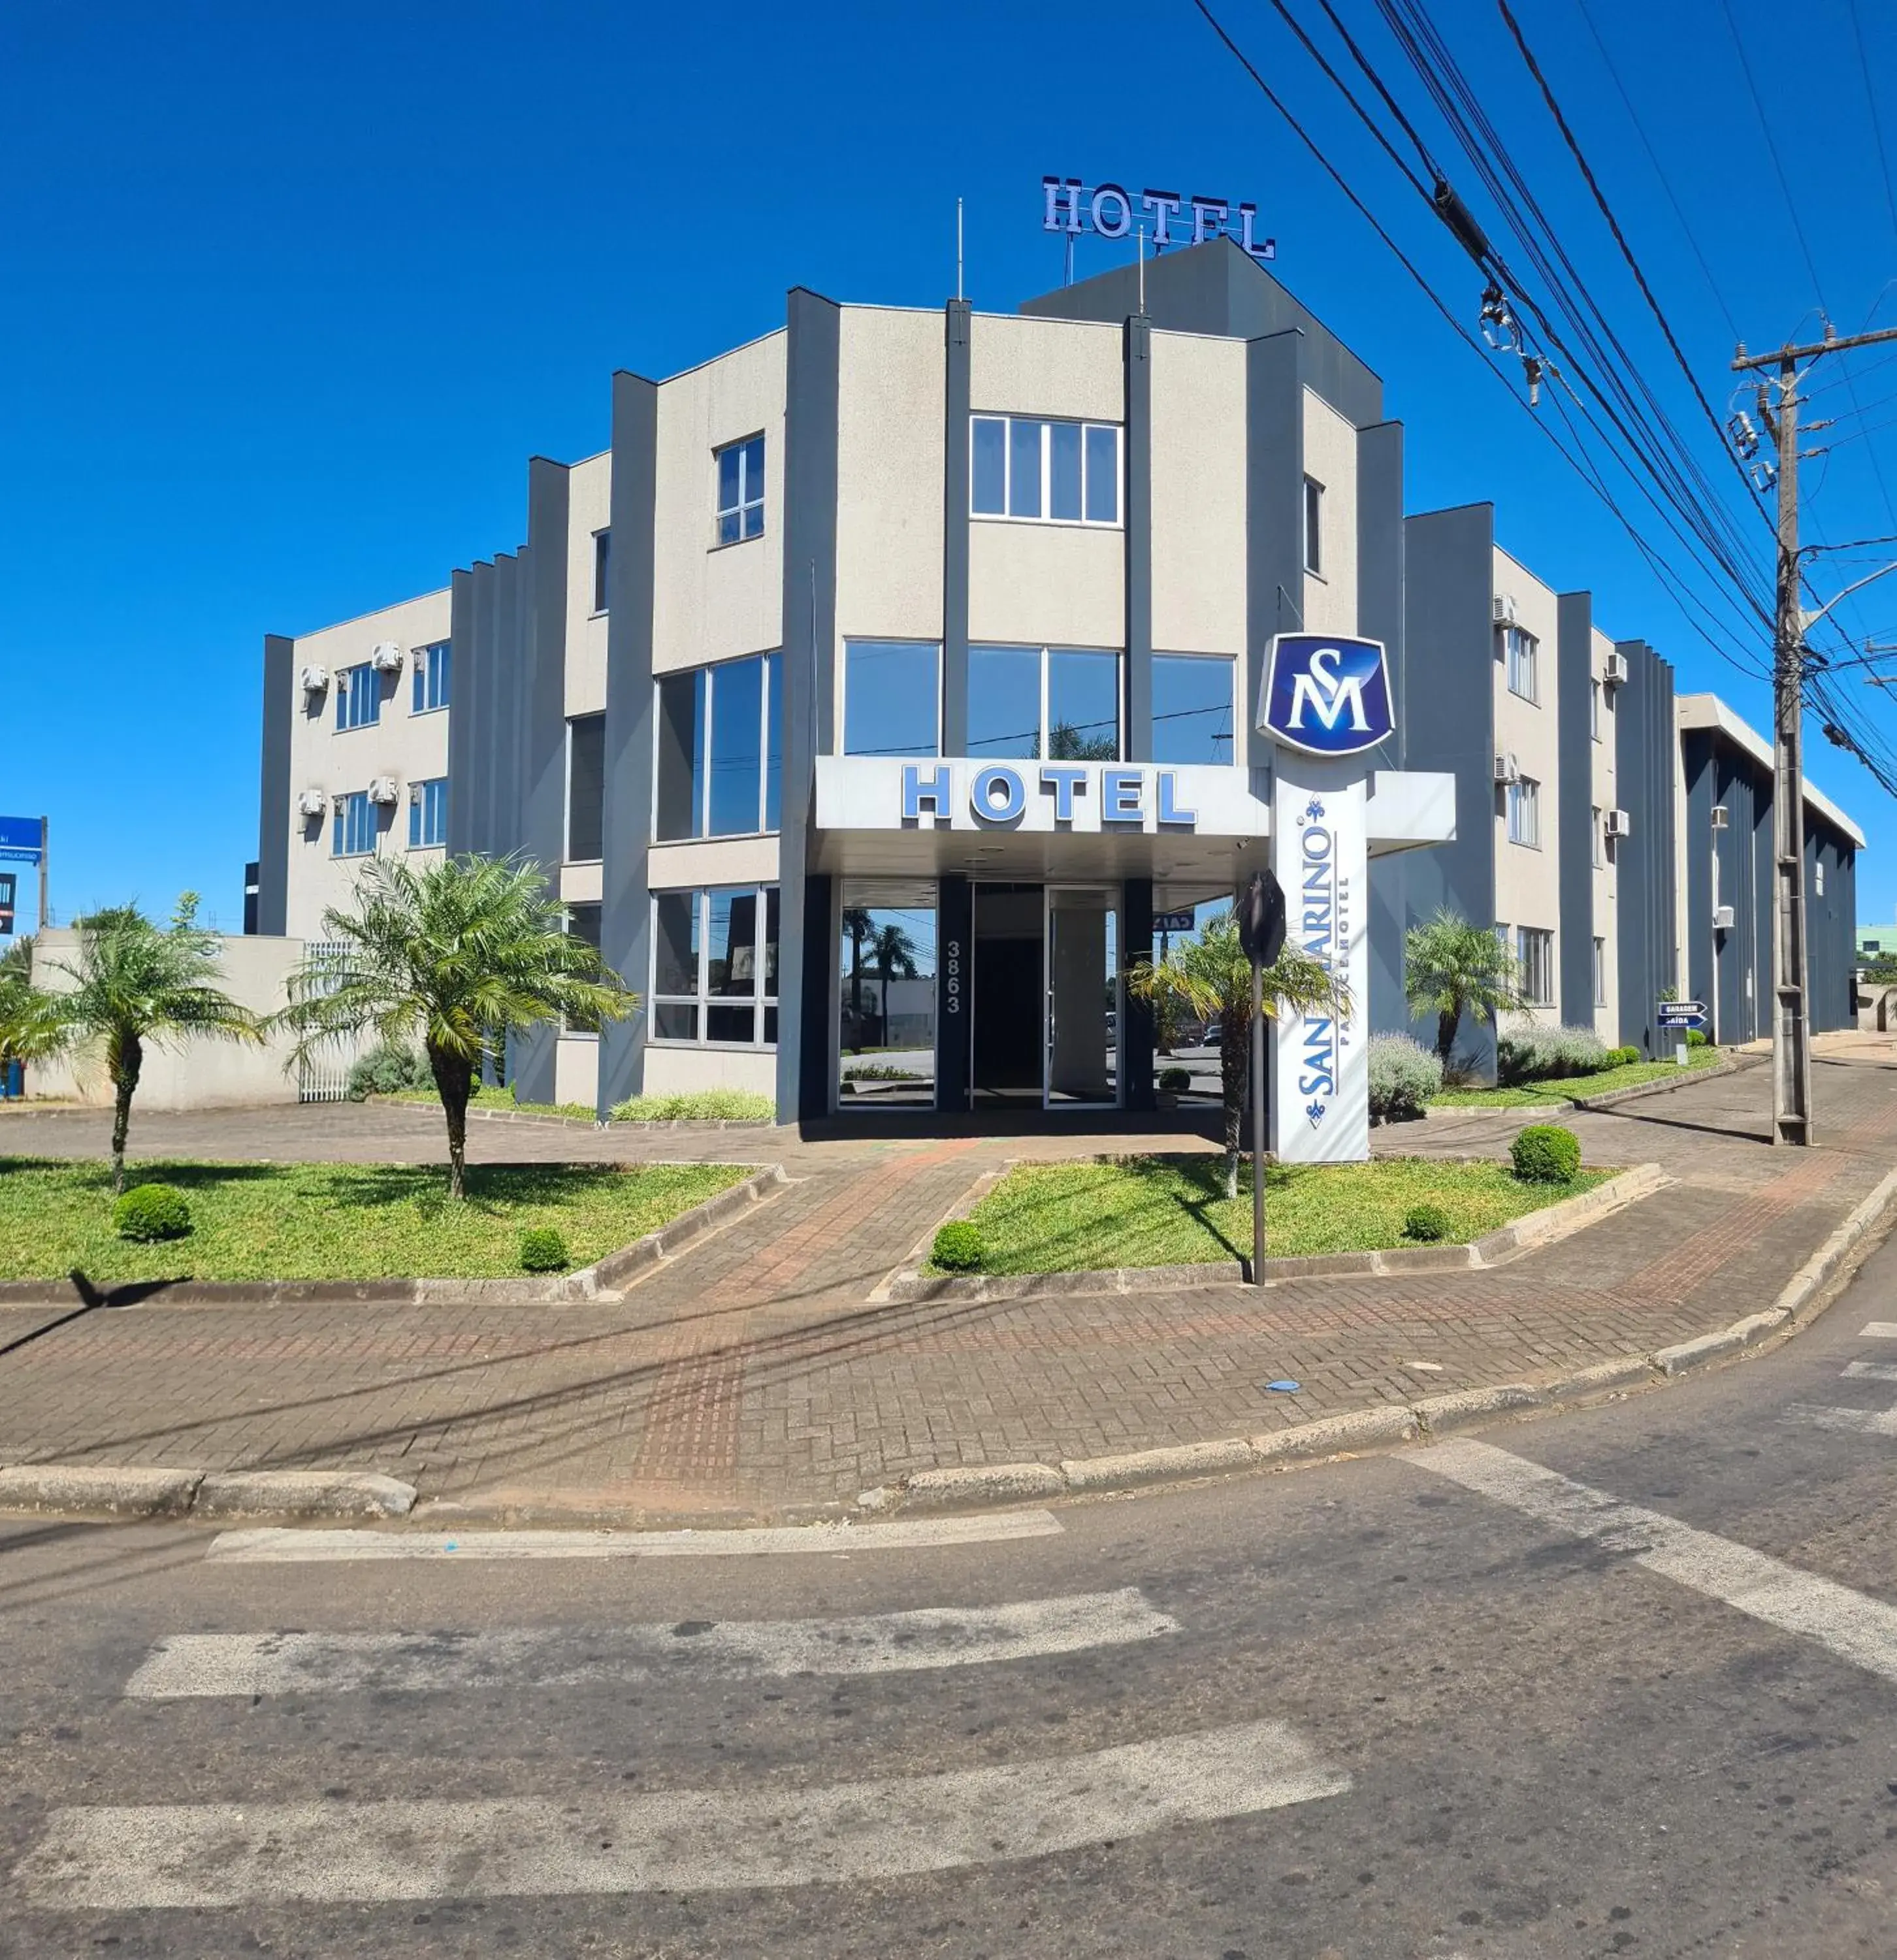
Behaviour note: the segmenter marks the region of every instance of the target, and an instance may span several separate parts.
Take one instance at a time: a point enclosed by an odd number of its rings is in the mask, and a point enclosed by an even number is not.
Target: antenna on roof
[[[1143,223],[1137,228],[1139,259],[1138,288],[1138,312],[1142,317],[1145,313],[1146,232]]]
[[[964,300],[964,202],[961,197],[957,199],[957,299],[958,302]]]

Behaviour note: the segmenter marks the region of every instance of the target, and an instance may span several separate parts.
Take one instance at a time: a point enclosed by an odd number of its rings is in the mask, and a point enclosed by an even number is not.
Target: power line
[[[1874,142],[1881,167],[1884,193],[1894,237],[1897,237],[1897,181],[1894,181],[1891,163],[1886,145],[1881,119],[1871,81],[1871,72],[1865,47],[1856,0],[1848,0],[1848,11],[1871,121]]]
[[[1765,111],[1748,56],[1732,13],[1729,0],[1719,1],[1739,60],[1740,68],[1796,237],[1811,278],[1813,289],[1823,309],[1822,284]]]

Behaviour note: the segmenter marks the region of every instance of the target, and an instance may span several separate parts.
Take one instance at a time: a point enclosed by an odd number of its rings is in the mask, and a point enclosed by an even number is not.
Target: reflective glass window
[[[844,751],[847,754],[932,758],[939,752],[939,649],[932,644],[853,641],[845,644]]]
[[[566,858],[570,862],[599,861],[603,855],[603,787],[605,716],[597,714],[573,718],[568,724],[567,819]]]
[[[971,444],[971,509],[977,514],[999,515],[1006,513],[1006,422],[1001,418],[978,417],[973,419]]]
[[[1042,514],[1041,493],[1041,453],[1044,425],[1038,422],[1015,420],[1010,423],[1009,515],[1018,517],[1039,517]]]
[[[1056,649],[1048,651],[1048,730],[1046,752],[1052,759],[1116,759],[1119,755],[1119,656],[1113,652]]]
[[[1152,661],[1152,754],[1155,762],[1174,764],[1230,764],[1234,761],[1234,663],[1231,659],[1155,654]]]
[[[656,750],[655,777],[655,837],[660,841],[687,839],[702,835],[704,791],[705,670],[700,669],[662,676],[657,682]]]
[[[968,650],[968,753],[974,756],[1028,759],[1041,753],[1041,649],[1027,648],[977,646]]]
[[[710,670],[710,698],[708,835],[723,835],[754,832],[760,829],[763,737],[762,661],[751,658],[717,666]]]
[[[1082,425],[1069,422],[1048,424],[1048,516],[1057,520],[1078,521],[1082,516]]]

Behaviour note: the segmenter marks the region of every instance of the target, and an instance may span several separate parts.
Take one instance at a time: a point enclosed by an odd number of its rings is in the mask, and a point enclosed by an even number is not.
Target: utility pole
[[[1749,357],[1741,343],[1731,365],[1736,373],[1777,368],[1779,393],[1775,412],[1768,383],[1759,384],[1757,405],[1778,451],[1778,530],[1773,670],[1774,697],[1773,1143],[1809,1145],[1815,1142],[1812,1110],[1802,752],[1802,689],[1805,661],[1804,633],[1819,616],[1803,611],[1798,508],[1798,376],[1800,364],[1831,353],[1897,339],[1897,329],[1838,338],[1828,331],[1822,341]]]

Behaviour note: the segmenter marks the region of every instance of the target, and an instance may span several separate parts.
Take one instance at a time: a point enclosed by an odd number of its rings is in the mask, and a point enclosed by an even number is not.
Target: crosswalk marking
[[[1864,1361],[1852,1361],[1842,1370],[1845,1378],[1866,1379],[1886,1382],[1897,1382],[1897,1364]]]
[[[97,1911],[224,1908],[270,1901],[355,1902],[792,1886],[876,1879],[1034,1857],[1151,1833],[1180,1822],[1225,1819],[1343,1794],[1351,1787],[1284,1723],[1265,1720],[1062,1758],[806,1789],[658,1793],[570,1806],[551,1799],[61,1807],[14,1873],[15,1895],[39,1908]]]
[[[428,1559],[514,1560],[831,1554],[1011,1541],[1062,1533],[1064,1528],[1056,1516],[1044,1509],[961,1516],[927,1517],[857,1524],[640,1532],[553,1529],[432,1531],[261,1528],[222,1532],[212,1541],[205,1556],[218,1561],[286,1563]]]
[[[184,1634],[164,1639],[129,1679],[123,1692],[130,1699],[162,1699],[374,1691],[418,1692],[550,1687],[700,1672],[728,1675],[854,1675],[947,1668],[1036,1657],[1146,1640],[1179,1631],[1177,1621],[1152,1608],[1136,1587],[1115,1591],[1021,1602],[984,1609],[937,1608],[818,1620],[636,1625],[589,1634],[566,1628],[444,1634],[411,1633]]]
[[[1631,1503],[1486,1443],[1464,1440],[1444,1443],[1405,1459],[1559,1530],[1630,1556],[1634,1562],[1768,1624],[1815,1640],[1843,1659],[1889,1679],[1897,1680],[1897,1608],[1737,1544]]]
[[[1862,1329],[1859,1338],[1867,1338],[1897,1339],[1897,1322],[1876,1321],[1867,1323]]]
[[[1897,1410],[1870,1411],[1847,1408],[1797,1405],[1792,1411],[1818,1427],[1882,1437],[1897,1437]]]

